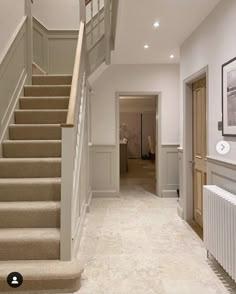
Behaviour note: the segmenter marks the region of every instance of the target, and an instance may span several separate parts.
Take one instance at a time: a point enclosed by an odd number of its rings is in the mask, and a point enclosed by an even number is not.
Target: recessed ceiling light
[[[170,55],[170,59],[174,59],[175,56],[172,54]]]
[[[148,43],[147,45],[146,43],[144,46],[144,49],[148,49],[149,47]]]
[[[160,24],[157,20],[156,23],[155,21],[153,25],[156,29],[157,28],[161,25]]]

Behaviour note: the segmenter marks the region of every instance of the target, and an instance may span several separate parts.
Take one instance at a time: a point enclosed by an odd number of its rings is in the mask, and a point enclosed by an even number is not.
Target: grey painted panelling
[[[94,72],[105,60],[105,40],[104,35],[100,40],[99,42],[95,43],[95,46],[88,52],[88,56],[89,70],[88,68],[89,74],[90,74]]]
[[[98,197],[104,197],[116,194],[116,180],[115,176],[116,168],[116,150],[115,146],[103,146],[97,145],[91,147],[91,169],[92,187],[93,195]]]
[[[235,194],[236,196],[236,163],[231,163],[220,160],[216,159],[218,158],[209,157],[207,159],[207,184],[210,185],[216,185],[224,189],[225,190]]]
[[[43,44],[44,44],[43,40],[43,36],[42,32],[41,32],[34,27],[33,34],[33,52],[34,62],[41,67],[43,67],[45,62],[44,59]]]
[[[162,148],[161,152],[162,156],[162,197],[177,197],[177,190],[179,187],[179,168],[178,149],[178,145],[162,145],[161,148]]]
[[[63,38],[65,37],[58,38],[52,37],[48,39],[48,59],[49,63],[48,72],[51,73],[59,73],[72,74],[74,65],[75,55],[77,43],[77,39],[73,38]]]
[[[40,66],[45,71],[50,74],[72,74],[73,71],[75,55],[78,37],[78,31],[74,30],[70,31],[67,30],[63,31],[55,31],[49,30],[42,24],[38,20],[34,19],[33,26],[33,41],[34,39],[33,48],[33,58],[34,62]]]
[[[5,129],[7,125],[15,106],[22,87],[26,77],[26,26],[24,21],[18,32],[13,42],[9,48],[7,53],[0,66],[0,105],[1,103],[0,112],[0,137],[2,137]]]

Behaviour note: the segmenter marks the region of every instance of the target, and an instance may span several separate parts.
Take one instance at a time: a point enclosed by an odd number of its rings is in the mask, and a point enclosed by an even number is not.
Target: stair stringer
[[[91,86],[108,68],[110,66],[106,64],[104,60],[89,77],[88,80],[88,81]]]

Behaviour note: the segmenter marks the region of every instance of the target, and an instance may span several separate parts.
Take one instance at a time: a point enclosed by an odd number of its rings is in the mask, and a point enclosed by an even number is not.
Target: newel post
[[[26,22],[26,64],[27,76],[27,80],[28,84],[32,84],[32,73],[33,53],[33,28],[32,9],[32,4],[31,0],[25,0],[25,16],[27,17]]]
[[[73,228],[72,217],[72,209],[73,187],[73,183],[74,161],[74,127],[62,127],[62,151],[61,174],[61,238],[60,255],[60,259],[64,261],[71,261],[73,256],[73,247],[72,232]]]

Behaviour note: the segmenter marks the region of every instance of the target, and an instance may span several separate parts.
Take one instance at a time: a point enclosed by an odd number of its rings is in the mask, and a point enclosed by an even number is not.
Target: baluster
[[[93,39],[94,29],[93,31],[94,27],[94,14],[93,16],[94,12],[94,5],[93,7],[94,1],[92,0],[91,3],[91,23],[90,25],[91,29],[90,27],[91,41],[91,48],[93,45]]]
[[[101,5],[100,0],[98,0],[98,40],[101,35],[101,10],[100,12],[101,8],[100,3]]]

